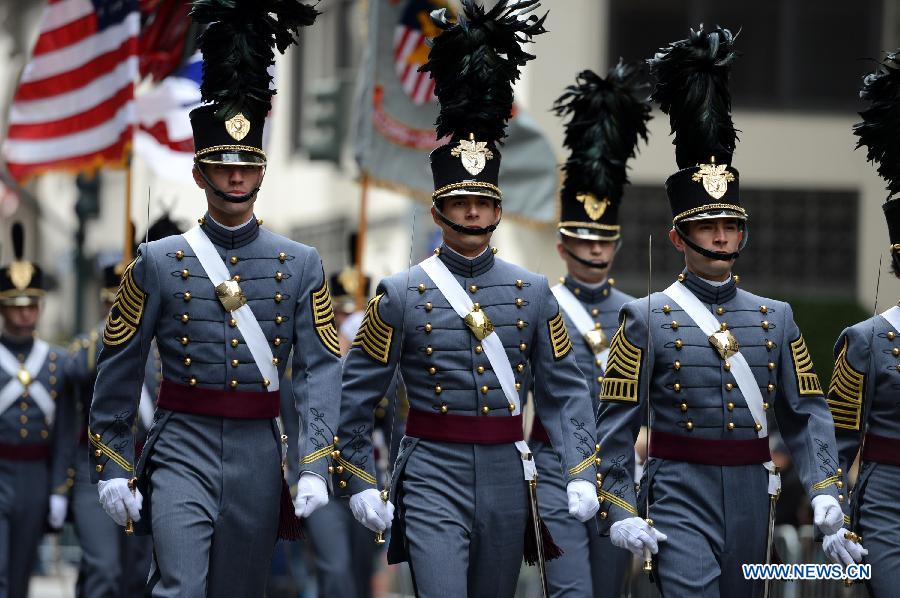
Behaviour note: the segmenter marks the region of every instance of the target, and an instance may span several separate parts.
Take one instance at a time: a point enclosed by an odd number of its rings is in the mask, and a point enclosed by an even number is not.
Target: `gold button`
[[[482,346],[480,345],[476,345],[474,349],[475,353],[477,354],[481,354],[483,350]]]
[[[740,282],[740,276],[738,275],[733,275],[733,278],[735,282],[735,284],[739,284]]]
[[[257,217],[256,222],[258,226],[262,226],[263,222],[263,220],[262,218],[258,218]]]
[[[431,302],[427,302],[424,307],[425,307],[425,310],[430,312],[433,308],[433,306]]]
[[[57,381],[57,380],[56,376],[49,376],[49,378],[48,380],[51,385],[55,385]]]
[[[734,386],[733,384],[729,382],[730,383],[726,383],[725,386],[726,391],[730,391],[733,390]]]
[[[263,378],[262,383],[262,384],[264,387],[268,387],[270,384],[270,380],[267,378]]]
[[[689,431],[693,430],[694,425],[692,421],[688,420],[685,425],[686,429]]]
[[[674,391],[677,393],[681,391],[681,384],[676,382],[673,386]]]
[[[347,482],[344,480],[340,480],[338,484],[339,486],[339,488],[344,489],[347,487]]]
[[[523,280],[519,279],[518,278],[515,282],[515,286],[518,288],[523,288],[524,284]]]
[[[727,362],[727,361],[723,363],[723,369],[726,371],[730,371],[731,367],[731,366],[730,362]]]
[[[183,279],[187,279],[189,276],[189,270],[187,269],[183,269],[181,272],[181,276]]]
[[[486,385],[482,385],[480,389],[481,393],[483,394],[487,394],[489,390],[489,387]]]
[[[679,350],[683,347],[683,341],[680,339],[676,339],[675,344],[674,344],[676,349]]]
[[[513,404],[509,404],[508,407],[509,412],[512,413],[515,411],[515,405]]]
[[[686,278],[684,274],[682,273],[677,276],[677,280],[680,282],[684,282],[684,281]]]
[[[424,329],[426,333],[430,333],[433,329],[432,325],[430,323],[426,323]]]
[[[442,388],[440,385],[436,385],[434,389],[435,394],[441,394],[442,390]]]
[[[280,359],[277,357],[273,357],[272,359],[272,363],[273,365],[278,366],[280,363]]]
[[[234,327],[236,327],[237,323],[236,319],[232,318],[229,321],[229,326]]]
[[[51,372],[51,373],[56,371],[56,367],[57,367],[55,363],[51,363],[49,364],[48,365],[48,371]]]
[[[279,325],[283,323],[284,321],[284,317],[280,315],[276,315],[275,319],[275,323]]]
[[[98,449],[97,448],[94,452],[94,456],[99,459],[102,455],[102,450]]]
[[[274,277],[276,281],[282,281],[284,277],[283,273],[277,270]]]
[[[524,302],[525,301],[521,298],[516,298],[515,301],[515,305],[520,308],[523,306]]]
[[[280,292],[276,292],[274,299],[276,303],[280,303],[283,299],[283,295]]]
[[[183,337],[181,337],[180,341],[183,346],[185,346],[189,344],[189,338],[185,336]]]
[[[575,296],[580,295],[581,290],[579,288],[575,288],[577,289],[574,289],[574,294],[577,295]]]
[[[767,391],[771,393],[772,391],[773,393],[775,389],[775,385],[770,383],[770,384],[767,385]]]
[[[896,357],[896,356],[900,356],[900,347],[894,347],[892,350],[892,355]]]
[[[764,410],[768,410],[770,405],[769,404],[768,402],[763,402],[763,408]]]
[[[599,330],[602,328],[600,323],[598,322],[594,322],[594,328],[595,330]]]
[[[184,292],[183,296],[183,300],[186,302],[191,300],[191,293],[189,292]]]
[[[527,344],[523,342],[519,344],[519,349],[522,353],[523,352],[527,349]]]
[[[231,256],[230,258],[230,262],[232,265],[236,265],[238,262],[238,257],[236,256]]]
[[[516,391],[520,391],[521,389],[521,384],[520,382],[516,382],[515,385],[515,389]]]
[[[491,247],[491,250],[492,254],[496,255],[498,252],[499,251],[497,247]]]
[[[836,473],[838,475],[843,475],[843,471],[842,468],[837,468]]]
[[[481,309],[480,303],[479,302],[475,302],[474,304],[473,302],[473,310],[475,310],[476,311]]]
[[[485,371],[485,369],[483,365],[479,365],[478,367],[477,365],[476,372],[479,374],[483,374]]]
[[[759,311],[764,314],[767,314],[768,310],[768,307],[764,305],[762,305],[759,307]]]
[[[417,288],[419,293],[421,294],[425,292],[426,288],[425,284],[424,283],[420,283]]]
[[[175,256],[178,261],[181,261],[184,257],[184,251],[180,250],[178,250],[177,252],[176,250]]]
[[[238,346],[239,342],[237,338],[233,338],[231,341],[231,345],[234,349],[235,348]]]
[[[728,422],[727,426],[728,430],[734,430],[735,426],[734,422]]]
[[[766,341],[766,346],[767,350],[771,350],[773,349],[775,345],[773,341],[769,340]]]
[[[602,294],[604,296],[608,296],[609,294],[609,289],[603,289]]]
[[[895,333],[892,331],[888,331],[887,334],[887,338],[889,341],[893,341],[895,337]]]
[[[608,518],[608,513],[605,511],[601,511],[600,514],[600,518],[604,520]]]
[[[183,362],[185,366],[189,366],[192,364],[192,360],[189,356],[184,358]]]
[[[442,404],[440,407],[440,411],[442,414],[446,414],[449,410],[448,406],[446,404]]]
[[[599,315],[599,309],[597,308],[593,308],[591,311],[591,315],[595,317]]]
[[[679,325],[677,321],[673,320],[671,323],[671,327],[673,330],[677,330]]]
[[[671,312],[671,307],[667,304],[662,307],[662,309],[663,313],[667,315]]]
[[[679,371],[681,369],[681,365],[680,361],[676,360],[673,364],[673,368],[675,371]]]
[[[238,382],[236,379],[232,379],[230,382],[230,384],[231,388],[235,388],[238,386]]]
[[[475,284],[469,286],[469,290],[472,294],[476,293],[478,289],[477,285],[473,285]]]
[[[768,330],[770,326],[769,322],[766,320],[765,320],[761,322],[761,326],[763,330]]]
[[[188,322],[190,318],[188,313],[184,313],[181,317],[181,321],[184,323],[186,323]]]
[[[56,390],[51,390],[50,393],[51,398],[55,400],[58,396],[58,394]]]
[[[276,346],[280,346],[281,343],[282,345],[283,339],[280,337],[276,336],[273,341],[273,344]]]
[[[191,386],[196,386],[197,382],[197,381],[196,377],[192,377],[191,379],[190,377],[189,384]]]
[[[97,464],[95,467],[95,471],[98,473],[102,473],[104,466],[101,464]]]
[[[722,331],[726,331],[728,330],[728,326],[727,322],[721,322],[720,325],[720,330]]]
[[[20,429],[20,435],[22,438],[26,438],[28,435],[28,430],[23,428],[24,429]]]
[[[24,425],[25,424],[28,422],[28,418],[26,415],[22,414],[19,419],[20,419],[20,423]]]
[[[328,469],[327,468],[329,474],[334,474],[335,470],[334,466],[329,466]]]
[[[680,404],[680,409],[682,412],[686,412],[688,408],[688,407],[687,403],[683,402],[681,403]]]
[[[487,415],[490,411],[490,407],[486,405],[481,407],[481,413]]]
[[[241,278],[241,276],[236,274],[233,277],[232,275],[232,280],[236,282],[240,282]]]
[[[523,320],[519,319],[516,323],[516,327],[519,329],[523,329],[525,325],[525,323]]]
[[[234,368],[238,367],[239,363],[239,360],[237,359],[232,359],[231,362],[231,366]]]
[[[838,497],[839,502],[843,502],[845,499],[844,495],[843,494],[839,494]]]
[[[341,454],[340,450],[335,450],[331,452],[331,457],[334,461],[340,458]]]
[[[757,432],[761,430],[762,429],[762,425],[760,423],[756,423],[754,427]]]
[[[728,402],[726,406],[728,411],[733,411],[735,407],[735,404],[732,402]]]
[[[518,363],[516,366],[517,373],[518,372],[523,372],[525,368],[525,364],[523,363]]]
[[[437,369],[436,368],[432,366],[433,367],[428,368],[428,371],[430,375],[435,375],[437,371]]]
[[[716,310],[717,315],[724,315],[725,311],[725,308],[721,306],[718,306]]]
[[[20,409],[24,411],[28,409],[29,407],[28,403],[26,402],[20,402]]]
[[[426,355],[432,355],[433,351],[433,349],[431,346],[427,346],[425,350]]]
[[[278,254],[278,258],[281,263],[284,263],[286,260],[286,255],[283,251]]]
[[[596,379],[598,383],[602,383],[603,378],[602,376],[598,376]]]

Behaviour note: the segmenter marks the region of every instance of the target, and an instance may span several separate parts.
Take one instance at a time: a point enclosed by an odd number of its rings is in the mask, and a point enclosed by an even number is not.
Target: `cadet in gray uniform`
[[[900,577],[900,560],[897,498],[900,494],[900,421],[897,416],[897,398],[900,394],[900,306],[895,305],[882,313],[845,329],[834,346],[835,364],[827,399],[833,416],[841,467],[847,472],[862,447],[858,479],[849,501],[845,501],[845,527],[824,539],[823,546],[831,559],[845,565],[860,561],[867,554],[866,562],[871,563],[871,578],[867,583],[870,595],[880,597],[896,595]],[[867,147],[867,159],[878,164],[878,173],[887,181],[888,199],[883,207],[889,231],[892,273],[900,278],[900,200],[895,198],[900,188],[900,154],[895,141],[900,131],[896,119],[900,99],[900,53],[896,51],[887,55],[883,64],[865,79],[860,96],[869,105],[861,114],[863,120],[854,127],[859,147]],[[858,542],[864,537],[865,548]]]
[[[557,114],[570,116],[566,128],[565,145],[571,150],[564,167],[565,175],[561,196],[558,251],[569,273],[552,290],[559,302],[567,328],[577,339],[573,343],[579,367],[584,375],[593,400],[599,400],[603,373],[609,350],[609,338],[617,327],[618,312],[622,305],[634,298],[614,288],[614,280],[608,276],[622,238],[618,215],[625,183],[627,159],[633,157],[639,137],[646,139],[650,108],[647,100],[648,86],[637,83],[638,68],[620,63],[603,78],[590,71],[583,71],[556,103]],[[564,554],[547,565],[550,596],[617,597],[621,595],[623,578],[631,563],[630,554],[611,545],[608,537],[600,535],[596,520],[581,524],[568,516],[564,479],[559,460],[540,421],[536,418],[530,435],[539,477],[538,491],[541,515]]]
[[[0,338],[0,598],[26,598],[37,548],[47,524],[60,529],[65,521],[73,473],[69,467],[74,423],[71,397],[66,388],[65,372],[66,353],[64,349],[47,343],[35,335],[44,290],[42,270],[36,264],[23,259],[24,233],[21,224],[15,223],[12,230],[15,260],[0,270],[0,317],[3,323]]]
[[[300,534],[297,521],[328,501],[326,478],[339,412],[340,359],[329,291],[316,250],[265,230],[252,213],[267,161],[261,148],[263,125],[273,91],[265,70],[275,57],[267,37],[255,38],[255,32],[276,30],[281,41],[293,39],[300,25],[310,25],[318,13],[307,5],[293,4],[289,14],[252,13],[243,7],[195,3],[192,14],[197,23],[212,23],[199,38],[205,62],[201,95],[207,103],[190,113],[196,150],[193,176],[207,197],[208,213],[187,233],[142,245],[125,273],[104,331],[89,429],[94,473],[104,509],[121,525],[139,521],[138,531],[153,533],[154,552],[147,593],[154,596],[262,596],[276,536],[295,537]],[[280,379],[294,346],[292,361],[294,394],[300,416],[300,475],[294,508],[282,474],[282,444],[277,423]],[[135,453],[132,423],[137,414],[141,382],[133,373],[143,369],[154,336],[158,342],[163,372],[155,421],[136,468],[132,465]],[[253,46],[252,63],[231,52]],[[232,87],[217,87],[231,81],[235,71],[247,75]]]
[[[443,32],[435,39],[425,71],[431,72],[441,107],[436,136],[451,139],[430,154],[435,187],[432,215],[445,240],[433,257],[380,283],[344,365],[340,455],[335,477],[356,518],[375,532],[387,529],[396,503],[398,521],[391,531],[390,564],[408,560],[417,596],[511,597],[515,590],[529,521],[528,479],[533,478],[532,456],[524,442],[520,409],[530,367],[544,399],[536,406],[566,472],[569,513],[583,522],[596,512],[595,460],[596,448],[591,403],[559,310],[545,278],[497,258],[488,241],[501,216],[501,193],[497,184],[500,162],[497,140],[502,139],[512,100],[510,84],[530,56],[521,51],[519,42],[543,31],[543,18],[518,19],[504,0],[487,14],[480,7],[466,0],[457,25],[449,26],[442,11],[433,16]],[[398,369],[406,385],[410,406],[406,430],[393,473],[390,503],[377,490],[372,444],[373,413]],[[475,98],[472,89],[491,89],[495,95]],[[482,66],[460,68],[477,55]]]
[[[620,326],[613,339],[602,387],[598,426],[602,457],[601,521],[608,529],[612,543],[640,555],[654,554],[661,594],[668,596],[748,596],[762,594],[762,583],[744,580],[741,563],[766,563],[768,520],[779,485],[768,447],[767,428],[776,421],[812,503],[816,525],[825,534],[834,533],[843,521],[837,494],[842,483],[830,415],[808,351],[788,304],[739,290],[731,269],[746,241],[747,211],[740,205],[738,172],[730,164],[737,137],[731,121],[727,77],[734,55],[732,34],[726,29],[700,30],[662,49],[650,63],[657,84],[651,97],[670,115],[680,170],[665,181],[674,219],[669,238],[678,251],[684,252],[686,269],[666,291],[624,305],[620,314]],[[648,398],[651,418],[648,468],[641,486],[642,499],[635,497],[633,447]],[[653,520],[652,527],[638,513]]]

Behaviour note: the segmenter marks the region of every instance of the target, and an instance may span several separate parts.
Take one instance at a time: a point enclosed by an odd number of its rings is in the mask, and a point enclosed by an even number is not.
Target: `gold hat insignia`
[[[592,193],[576,193],[576,199],[580,202],[584,204],[585,211],[590,218],[595,221],[599,220],[604,215],[610,204],[609,198],[604,198],[600,200]]]
[[[226,121],[225,122],[225,127],[227,132],[234,140],[239,141],[243,139],[249,132],[251,127],[250,122],[242,113],[239,113]]]
[[[484,169],[486,162],[494,157],[493,152],[487,147],[487,141],[475,141],[474,134],[470,134],[469,139],[461,139],[456,147],[451,149],[451,155],[455,157],[460,157],[462,163],[465,170],[474,176],[478,174]]]
[[[727,164],[715,164],[713,159],[711,164],[698,164],[699,170],[692,175],[692,181],[697,182],[702,182],[705,191],[712,197],[717,200],[723,197],[727,191],[728,183],[735,180],[734,176],[731,172],[727,171]]]

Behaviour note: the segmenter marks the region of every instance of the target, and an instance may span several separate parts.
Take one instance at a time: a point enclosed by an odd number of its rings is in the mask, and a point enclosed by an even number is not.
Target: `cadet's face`
[[[744,235],[737,219],[728,218],[712,219],[687,222],[682,227],[688,237],[699,246],[712,252],[725,254],[735,252],[739,247]],[[685,262],[688,270],[703,278],[718,281],[726,280],[731,273],[734,259],[727,261],[710,259],[689,248],[673,229],[669,233],[670,239],[677,249],[685,254]]]
[[[602,282],[606,279],[611,269],[616,251],[617,243],[613,241],[603,241],[582,239],[567,237],[562,237],[557,246],[558,253],[567,266],[567,271],[575,278],[583,282],[594,284]],[[579,262],[568,253],[566,249],[579,258],[598,265],[605,264],[603,268],[590,267]]]
[[[234,166],[207,164],[202,166],[207,177],[217,189],[229,195],[236,196],[243,195],[251,191],[261,184],[265,173],[264,168],[259,166]],[[226,201],[217,196],[196,170],[196,165],[193,174],[196,185],[205,191],[209,210],[212,217],[218,222],[227,226],[235,226],[245,223],[252,215],[253,207],[257,198],[254,197],[242,203],[234,203]]]
[[[4,332],[15,337],[24,337],[32,335],[35,331],[39,316],[40,308],[38,304],[24,306],[4,306],[0,307],[0,316],[2,316]]]
[[[501,207],[492,199],[477,195],[459,195],[447,197],[443,200],[442,211],[445,216],[453,222],[468,228],[483,228],[494,224],[500,219]],[[465,256],[474,257],[480,254],[487,246],[491,237],[491,233],[475,235],[461,233],[444,224],[438,217],[433,207],[432,214],[434,222],[442,229],[444,241],[450,248]]]

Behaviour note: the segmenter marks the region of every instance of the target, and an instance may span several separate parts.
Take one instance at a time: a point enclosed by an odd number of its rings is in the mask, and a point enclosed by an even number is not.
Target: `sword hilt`
[[[129,515],[126,520],[126,524],[124,530],[127,535],[133,535],[135,530],[134,527],[134,522]],[[136,478],[132,478],[128,481],[127,485],[133,496],[136,495]]]
[[[385,543],[384,535],[384,531],[376,532],[375,540],[375,544],[380,546]],[[387,504],[389,495],[387,490],[383,488],[380,492],[379,496],[383,503]]]
[[[643,556],[644,562],[641,570],[649,575],[653,570],[652,555],[648,547],[644,547],[643,552]],[[649,527],[653,527],[653,520],[648,518],[645,520]]]

